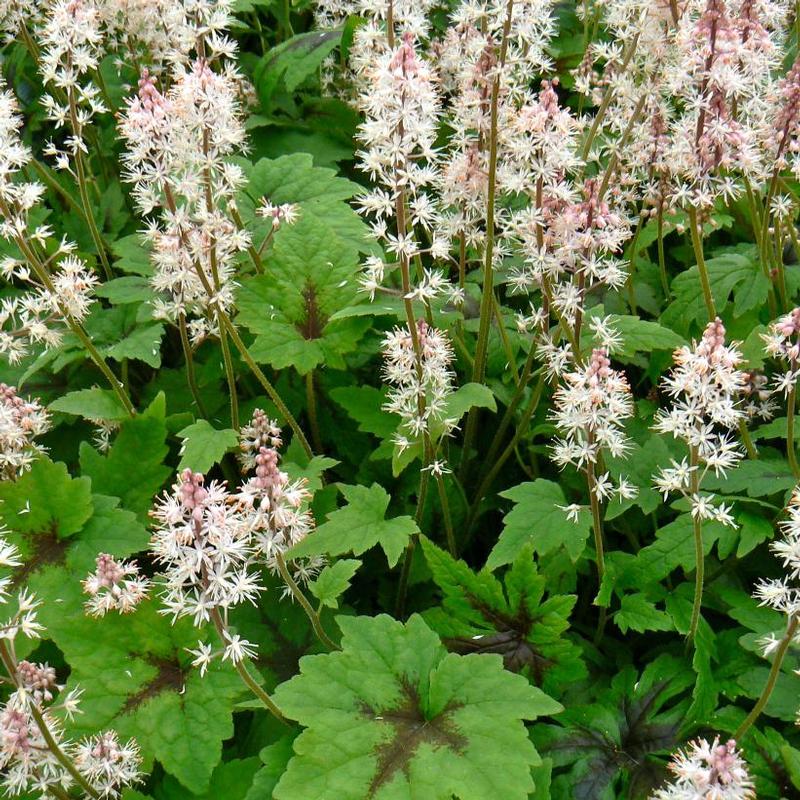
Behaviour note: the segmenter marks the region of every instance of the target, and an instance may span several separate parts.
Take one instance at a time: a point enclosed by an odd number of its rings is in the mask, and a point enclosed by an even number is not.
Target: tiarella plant
[[[140,800],[546,800],[776,800],[800,796],[800,467],[797,454],[800,360],[800,7],[788,0],[61,0],[0,0],[0,600],[0,785],[9,797]]]

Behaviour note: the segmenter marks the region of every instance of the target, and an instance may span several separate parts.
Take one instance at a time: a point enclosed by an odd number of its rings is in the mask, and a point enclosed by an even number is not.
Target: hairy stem
[[[693,641],[695,637],[699,623],[701,612],[704,581],[704,555],[702,531],[702,523],[699,516],[692,514],[693,524],[693,533],[695,552],[695,583],[692,612],[688,636],[688,641]],[[698,495],[700,487],[697,468],[698,464],[698,453],[696,447],[690,447],[690,466],[693,467],[691,474],[691,491],[693,497]]]

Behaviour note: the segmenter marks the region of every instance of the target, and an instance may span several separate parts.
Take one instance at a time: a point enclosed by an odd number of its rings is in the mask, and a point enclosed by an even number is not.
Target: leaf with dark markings
[[[275,800],[386,800],[402,796],[424,797],[428,800],[482,800],[493,796],[507,800],[526,800],[533,787],[529,769],[540,761],[521,720],[558,712],[562,707],[521,678],[503,670],[499,657],[484,655],[459,656],[447,653],[434,633],[415,615],[404,625],[384,615],[377,617],[337,618],[344,635],[341,652],[302,658],[300,675],[278,687],[274,698],[284,712],[306,728],[294,742],[295,754],[274,792]]]

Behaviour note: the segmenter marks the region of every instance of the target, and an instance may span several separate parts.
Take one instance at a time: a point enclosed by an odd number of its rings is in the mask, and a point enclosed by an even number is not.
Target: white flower
[[[198,641],[198,645],[196,650],[187,648],[187,652],[193,656],[192,666],[199,667],[201,677],[204,676],[207,669],[213,659],[212,650],[212,645]]]
[[[224,649],[223,660],[229,660],[235,665],[247,658],[253,658],[256,654],[256,649],[252,643],[242,638],[237,634],[232,634],[228,640]]]
[[[716,737],[710,745],[704,738],[692,742],[687,749],[676,754],[668,767],[675,776],[672,783],[652,794],[651,800],[755,800],[756,796],[747,766],[736,747],[736,743],[733,739],[722,745]]]

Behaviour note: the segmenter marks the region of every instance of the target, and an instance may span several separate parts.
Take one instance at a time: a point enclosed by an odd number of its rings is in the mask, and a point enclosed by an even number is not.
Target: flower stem
[[[739,420],[738,429],[747,453],[749,459],[756,460],[759,458],[758,452],[754,444],[746,423],[743,418]]]
[[[703,295],[708,314],[709,320],[713,322],[717,317],[717,313],[711,289],[707,268],[703,254],[702,233],[700,229],[696,211],[694,208],[689,208],[688,213],[690,224],[691,239],[697,263]]]
[[[695,583],[692,612],[688,636],[688,641],[693,641],[695,637],[699,623],[701,611],[704,580],[704,554],[702,532],[702,523],[700,517],[693,515],[693,533],[695,549]],[[697,448],[693,446],[690,450],[690,464],[693,468],[691,474],[691,488],[692,496],[696,496],[699,492],[699,479],[697,471],[698,459]]]
[[[494,233],[498,151],[498,112],[502,73],[505,62],[511,25],[514,0],[508,0],[497,73],[493,82],[490,104],[490,123],[485,251],[484,256],[484,267],[479,326],[472,380],[481,384],[484,379],[490,326],[494,300],[493,289]],[[472,430],[475,426],[474,415],[471,410],[470,415],[473,419]]]
[[[418,535],[414,533],[410,537],[403,560],[396,598],[395,609],[395,617],[402,620],[405,615],[405,609],[409,577]],[[421,471],[415,516],[415,521],[419,528],[423,516],[427,494],[429,479],[429,471]]]
[[[734,739],[740,740],[759,717],[768,702],[777,682],[785,655],[797,631],[799,619],[796,615],[792,615],[789,619],[786,631],[776,651],[767,681],[757,702],[751,711],[735,732]]]
[[[244,663],[241,661],[235,664],[235,668],[243,681],[258,700],[260,700],[267,710],[281,722],[290,726],[289,722],[274,702],[251,675]],[[227,627],[220,614],[218,608],[213,608],[211,612],[211,617],[218,634],[224,646],[230,638],[227,632]]]
[[[182,312],[179,316],[179,325],[180,335],[186,366],[187,380],[192,396],[200,414],[203,418],[207,418],[207,414],[200,394],[196,379],[193,354],[188,335],[185,316]]]
[[[297,437],[304,451],[309,458],[313,457],[314,453],[303,432],[295,418],[273,386],[250,355],[234,324],[224,312],[220,312],[221,320],[240,355],[269,397],[281,415]]]
[[[442,509],[445,529],[448,547],[451,555],[456,558],[458,554],[448,497],[444,483],[443,476],[437,472],[435,476],[436,483]]]
[[[314,370],[312,369],[305,375],[306,400],[307,412],[313,446],[318,452],[322,452],[321,436],[318,417],[316,397],[314,381]]]
[[[304,610],[310,621],[315,633],[322,643],[330,650],[338,650],[340,649],[326,633],[323,627],[319,616],[310,603],[301,589],[291,575],[288,569],[282,553],[276,550],[275,555],[276,562],[280,573],[284,581],[294,597]]]

